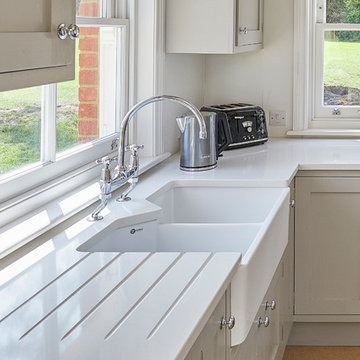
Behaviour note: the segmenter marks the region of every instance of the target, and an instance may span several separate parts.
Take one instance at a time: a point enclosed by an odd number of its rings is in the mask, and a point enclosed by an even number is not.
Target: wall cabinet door
[[[360,223],[359,219],[360,209],[360,182],[358,178],[334,177],[297,177],[296,182],[295,240],[295,314],[312,315],[341,314],[345,315],[360,314]]]
[[[57,35],[57,27],[61,24],[68,26],[75,23],[75,0],[12,0],[1,2],[0,21],[0,46],[2,50],[0,58],[0,91],[58,81],[67,80],[73,78],[74,68],[74,56],[75,42],[68,37],[64,40],[60,40]]]
[[[166,0],[166,51],[170,53],[192,53],[215,54],[228,54],[254,50],[262,47],[263,27],[263,0],[187,0]]]
[[[263,39],[263,0],[256,0],[250,1],[242,0],[238,0],[237,5],[237,13],[238,25],[236,30],[238,34],[237,41],[237,45],[239,47],[262,43]]]

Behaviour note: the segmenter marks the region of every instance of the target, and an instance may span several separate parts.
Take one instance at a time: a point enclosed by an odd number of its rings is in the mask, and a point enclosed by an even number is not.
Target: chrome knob
[[[239,32],[245,34],[243,35],[247,35],[248,31],[248,28],[246,27],[242,27],[244,28],[240,27],[239,30]]]
[[[66,24],[60,24],[57,28],[57,36],[62,40],[66,39],[68,35],[67,28],[65,25]]]
[[[267,301],[266,300],[265,306],[265,310],[272,309],[270,310],[275,310],[276,306],[276,301],[274,300],[270,301],[271,302]]]
[[[70,38],[70,39],[74,40],[79,38],[80,34],[80,31],[79,26],[75,25],[76,24],[72,24],[68,27],[67,31]]]
[[[267,315],[265,318],[266,319],[262,319],[260,316],[257,322],[258,323],[258,327],[260,328],[262,324],[264,327],[268,327],[270,324],[270,319]]]
[[[68,35],[70,39],[74,40],[80,37],[80,30],[78,26],[74,24],[69,25],[67,28],[65,24],[60,24],[57,29],[57,36],[62,40],[66,39]]]
[[[223,327],[227,326],[229,330],[233,329],[235,325],[235,318],[234,316],[230,316],[229,320],[226,320],[225,317],[222,317],[220,324],[220,329],[223,329]]]

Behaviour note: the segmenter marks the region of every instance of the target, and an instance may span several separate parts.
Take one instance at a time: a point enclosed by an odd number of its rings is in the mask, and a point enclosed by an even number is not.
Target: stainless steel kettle
[[[230,130],[227,117],[220,113],[218,114],[211,112],[202,112],[205,121],[207,132],[207,139],[199,139],[199,127],[198,123],[193,115],[183,116],[176,118],[176,120],[181,132],[180,149],[180,169],[186,171],[201,171],[213,169],[217,166],[217,159],[221,152],[232,142]],[[218,127],[221,126],[225,135],[223,144],[218,144]]]

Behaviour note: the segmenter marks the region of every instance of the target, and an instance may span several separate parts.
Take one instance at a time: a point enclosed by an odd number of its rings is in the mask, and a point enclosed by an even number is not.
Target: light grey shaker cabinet
[[[328,315],[351,315],[360,314],[360,288],[359,284],[360,262],[360,181],[358,177],[300,177],[296,177],[295,244],[295,315]]]
[[[0,46],[1,50],[0,61],[0,91],[8,90],[36,85],[74,79],[74,61],[75,41],[68,37],[62,41],[57,35],[57,29],[60,24],[70,25],[75,23],[75,0],[13,0],[1,2],[0,15]]]
[[[262,48],[263,38],[263,0],[166,0],[166,51],[169,53],[192,53],[215,54],[230,54],[254,50]]]
[[[227,316],[226,311],[226,294],[221,299],[204,328],[195,342],[185,359],[186,360],[227,360],[227,346],[228,336],[227,331],[229,331],[226,326],[220,327],[222,318]]]

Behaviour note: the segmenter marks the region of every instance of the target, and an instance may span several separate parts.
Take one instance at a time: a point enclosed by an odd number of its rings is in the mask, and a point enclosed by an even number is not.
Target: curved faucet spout
[[[98,214],[106,207],[106,206],[111,196],[111,192],[114,186],[121,186],[128,182],[130,183],[130,187],[122,193],[118,201],[125,201],[130,200],[129,194],[134,188],[138,180],[139,163],[137,151],[144,147],[133,144],[125,148],[125,139],[128,122],[140,109],[149,104],[165,100],[171,101],[186,106],[194,115],[199,123],[200,130],[199,137],[204,140],[207,137],[205,121],[199,110],[191,103],[179,97],[166,95],[163,95],[150,98],[138,103],[127,113],[121,123],[118,159],[118,164],[113,174],[111,172],[109,166],[114,159],[106,158],[101,159],[96,163],[103,163],[104,167],[101,178],[100,185],[101,193],[100,197],[101,203],[93,212],[88,220],[93,221],[101,220],[103,217]],[[127,167],[125,164],[125,151],[127,150],[131,151],[130,163]]]
[[[118,168],[122,170],[126,169],[125,162],[125,140],[126,132],[129,120],[142,108],[147,105],[153,103],[166,100],[180,104],[184,106],[190,110],[194,115],[198,121],[200,129],[199,136],[202,139],[206,139],[207,135],[205,122],[203,117],[199,110],[192,104],[186,100],[182,98],[174,96],[166,95],[162,95],[149,98],[137,104],[131,109],[128,112],[123,119],[121,123],[120,136],[119,152],[118,161]]]

